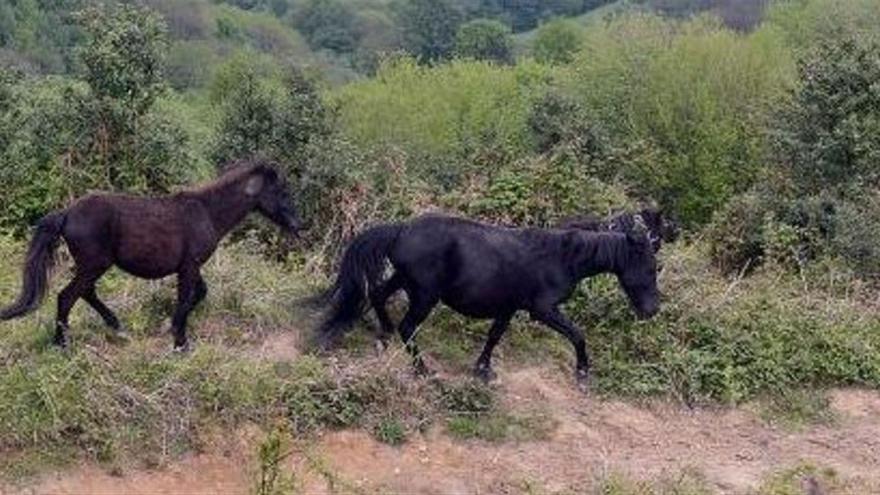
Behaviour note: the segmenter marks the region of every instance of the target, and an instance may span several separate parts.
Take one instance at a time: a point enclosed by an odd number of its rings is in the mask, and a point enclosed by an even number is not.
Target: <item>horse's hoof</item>
[[[180,355],[185,355],[190,353],[192,349],[190,343],[186,342],[185,344],[179,345],[175,344],[172,350],[172,353]]]
[[[575,374],[576,382],[578,388],[581,392],[585,394],[589,392],[590,385],[590,381],[588,371],[578,369]]]
[[[420,378],[428,378],[433,376],[433,372],[421,361],[418,361],[414,366],[415,374]]]
[[[476,378],[480,379],[483,383],[489,383],[497,379],[497,375],[491,367],[483,365],[478,365],[474,370],[474,374]]]
[[[127,343],[131,341],[131,334],[124,330],[118,329],[110,333],[110,339],[122,343]]]
[[[374,346],[375,351],[377,355],[383,355],[388,348],[388,342],[382,339],[376,339]]]

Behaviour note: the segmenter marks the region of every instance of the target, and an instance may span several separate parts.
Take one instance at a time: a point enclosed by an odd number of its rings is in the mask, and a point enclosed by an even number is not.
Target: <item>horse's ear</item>
[[[254,196],[260,193],[263,188],[265,181],[264,174],[254,174],[249,178],[245,187],[245,193],[249,196]]]
[[[626,231],[626,234],[629,241],[633,243],[643,243],[648,241],[650,230],[646,224],[644,219],[640,213],[633,216],[633,226]]]

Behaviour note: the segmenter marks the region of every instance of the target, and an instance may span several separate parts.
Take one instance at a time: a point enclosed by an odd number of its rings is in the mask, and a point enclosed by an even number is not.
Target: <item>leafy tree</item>
[[[4,78],[0,110],[0,142],[10,142],[0,150],[0,194],[9,200],[9,206],[0,217],[0,222],[20,229],[69,198],[93,189],[163,192],[183,180],[190,160],[186,150],[186,135],[169,117],[156,111],[155,102],[165,88],[162,72],[165,31],[162,21],[150,11],[128,6],[119,6],[106,9],[90,9],[79,14],[87,39],[79,49],[84,80],[64,78]]]
[[[294,16],[294,24],[305,36],[312,47],[327,49],[344,53],[353,51],[358,44],[360,36],[355,26],[355,18],[350,5],[340,0],[309,0],[297,10]]]
[[[487,19],[477,19],[461,26],[456,37],[455,52],[458,57],[493,61],[503,63],[508,63],[513,61],[512,48],[512,40],[509,28],[500,22]]]
[[[823,42],[815,55],[802,61],[800,65],[800,87],[795,91],[793,104],[779,115],[778,149],[780,159],[790,163],[793,178],[807,191],[857,189],[861,186],[880,184],[880,96],[880,45],[861,43],[852,39]]]
[[[15,26],[15,13],[11,4],[4,2],[0,6],[0,47],[8,46],[11,43]]]
[[[150,11],[126,6],[121,6],[108,10],[93,8],[82,12],[80,16],[87,33],[87,40],[80,50],[80,56],[85,69],[84,78],[91,88],[94,95],[110,104],[121,103],[121,109],[133,111],[135,115],[142,115],[155,101],[165,88],[163,71],[164,65],[164,55],[167,48],[166,27],[162,19]]]
[[[215,152],[215,162],[219,164],[236,157],[255,154],[264,150],[272,144],[273,120],[273,101],[270,93],[254,72],[247,71],[241,73],[223,106],[219,127],[217,148]]]
[[[571,62],[582,44],[582,29],[572,21],[560,19],[543,24],[538,30],[533,43],[532,52],[536,59],[541,62],[562,64]]]
[[[292,172],[298,174],[306,160],[310,146],[329,137],[333,133],[332,113],[324,104],[314,83],[298,70],[292,69],[285,74],[262,74],[259,66],[240,59],[232,62],[220,72],[221,81],[215,82],[215,99],[220,103],[222,110],[215,146],[214,155],[218,163],[241,156],[258,154],[278,160],[293,168]]]
[[[397,21],[401,28],[404,48],[419,59],[422,63],[438,61],[449,57],[454,49],[456,36],[463,19],[461,11],[448,0],[403,0],[396,6]]]

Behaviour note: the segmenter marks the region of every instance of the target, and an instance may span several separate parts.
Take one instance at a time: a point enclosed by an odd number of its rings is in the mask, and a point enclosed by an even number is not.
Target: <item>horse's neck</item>
[[[573,262],[576,274],[579,279],[603,273],[615,273],[619,271],[620,257],[623,252],[622,245],[626,241],[618,236],[581,232],[576,237]]]
[[[236,182],[217,187],[209,187],[191,194],[201,200],[206,207],[214,227],[220,237],[225,236],[253,210],[255,205],[244,193],[243,189]]]

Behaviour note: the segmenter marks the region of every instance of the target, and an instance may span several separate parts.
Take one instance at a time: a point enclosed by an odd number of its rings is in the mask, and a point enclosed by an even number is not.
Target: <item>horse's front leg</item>
[[[487,341],[481,354],[476,363],[474,371],[475,375],[484,381],[488,382],[494,379],[496,375],[492,369],[491,362],[493,350],[497,345],[508,328],[513,314],[501,316],[494,320],[488,336]]]
[[[556,305],[551,307],[532,311],[531,316],[536,320],[543,323],[564,336],[568,339],[574,348],[576,355],[576,378],[579,384],[582,388],[586,387],[589,375],[590,363],[586,348],[583,332],[566,317]]]
[[[185,269],[178,273],[178,298],[177,305],[172,320],[172,331],[174,338],[174,351],[185,352],[189,350],[189,345],[186,334],[187,318],[202,296],[200,288],[203,284],[201,276],[197,267],[191,267]]]

